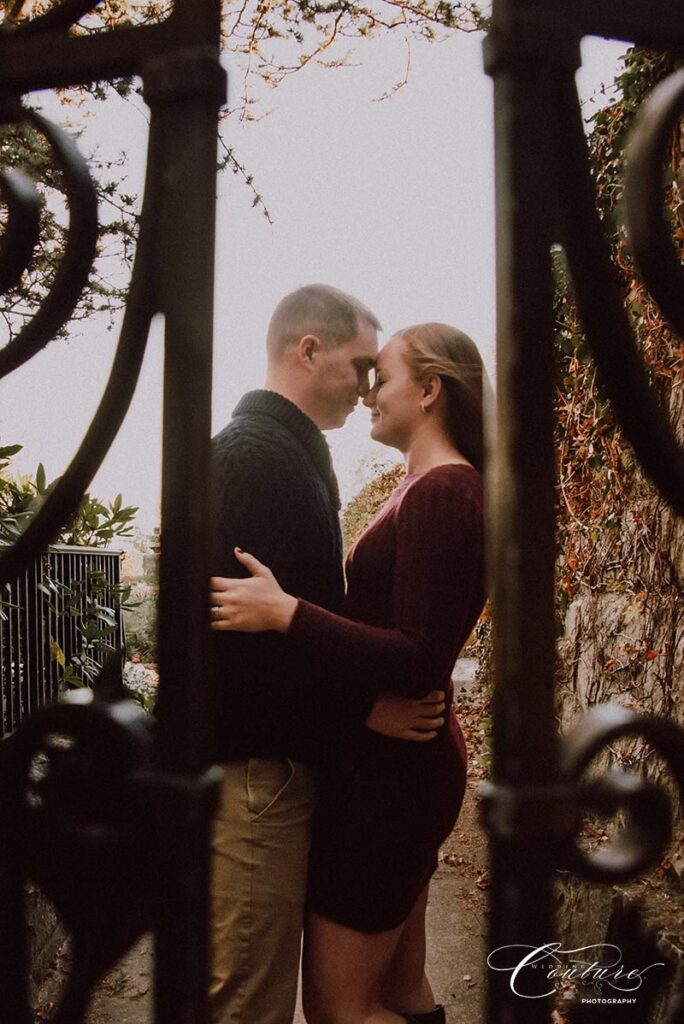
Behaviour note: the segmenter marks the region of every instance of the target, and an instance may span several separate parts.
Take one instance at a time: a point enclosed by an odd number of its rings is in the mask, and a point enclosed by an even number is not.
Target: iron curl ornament
[[[36,314],[25,326],[0,352],[0,379],[19,367],[43,348],[69,320],[86,285],[96,254],[98,221],[96,191],[85,161],[66,133],[35,111],[17,104],[15,110],[0,107],[4,122],[26,122],[36,129],[49,143],[56,168],[62,172],[70,217],[64,253],[51,287]],[[22,175],[24,192],[14,176],[14,189],[8,178],[9,206],[8,237],[23,239],[25,251],[20,254],[16,245],[7,262],[7,271],[13,284],[27,270],[38,238],[39,226],[36,219],[37,198],[34,186]]]
[[[658,786],[613,770],[592,782],[582,777],[588,761],[616,736],[638,736],[651,743],[666,761],[682,795],[684,730],[676,722],[657,720],[609,705],[590,710],[571,735],[558,737],[555,700],[555,560],[554,337],[552,247],[563,247],[582,327],[615,416],[649,478],[677,513],[684,514],[684,458],[679,425],[671,423],[652,389],[625,310],[622,286],[599,215],[575,78],[582,37],[595,34],[684,56],[684,8],[662,0],[647,5],[631,0],[569,0],[561,5],[548,0],[494,0],[491,30],[485,43],[485,66],[494,80],[497,226],[497,437],[488,472],[489,516],[489,560],[495,611],[494,757],[492,782],[482,786],[483,816],[490,835],[490,950],[546,946],[555,934],[555,880],[558,869],[606,882],[632,877],[663,855],[670,837],[671,801]],[[629,151],[626,191],[629,231],[635,259],[652,294],[675,329],[682,331],[682,271],[664,213],[662,161],[665,147],[682,109],[681,71],[645,102]],[[487,1024],[548,1024],[553,1006],[552,998],[524,999],[512,992],[506,972],[488,973]],[[593,809],[609,815],[622,811],[624,826],[615,841],[598,856],[583,851],[576,840],[583,815]],[[606,1007],[587,1003],[572,1008],[572,1024],[605,1020]],[[615,1007],[622,1019],[646,1021],[652,1004],[648,997],[633,1012]],[[682,998],[675,994],[668,1009],[670,1023],[682,1021]],[[637,932],[636,924],[620,937],[626,947]]]
[[[680,336],[684,339],[684,273],[679,256],[672,242],[671,223],[665,215],[662,191],[663,167],[667,150],[684,109],[684,71],[678,70],[658,85],[641,109],[629,148],[625,179],[625,207],[629,235],[638,269],[664,315]]]
[[[621,811],[625,816],[626,826],[614,842],[594,853],[588,853],[573,842],[564,848],[563,863],[586,878],[602,881],[620,881],[631,878],[658,863],[672,838],[670,799],[661,788],[628,772],[609,770],[590,782],[582,783],[583,773],[594,757],[616,740],[627,737],[638,737],[646,741],[664,761],[678,784],[680,799],[684,802],[684,747],[681,727],[668,720],[636,713],[617,705],[596,706],[587,712],[563,741],[561,751],[562,777],[578,794],[578,810],[595,811],[609,818]]]
[[[218,0],[175,0],[167,19],[157,24],[89,34],[70,30],[99,4],[96,0],[62,0],[41,17],[0,26],[0,122],[28,122],[46,141],[63,180],[69,219],[66,245],[56,275],[33,319],[0,352],[0,376],[6,376],[37,354],[69,320],[88,280],[97,248],[97,195],[86,163],[69,137],[25,102],[32,91],[139,75],[150,114],[146,178],[134,267],[116,354],[99,406],[75,456],[24,530],[0,558],[0,584],[12,579],[44,550],[75,510],[116,435],[134,395],[152,318],[161,313],[165,322],[163,473],[159,627],[160,711],[154,729],[123,691],[117,659],[106,665],[87,705],[59,705],[34,714],[0,750],[0,788],[5,814],[0,856],[0,1022],[29,1024],[23,890],[26,878],[38,882],[57,907],[73,941],[74,971],[54,1021],[75,1024],[84,1019],[92,986],[145,929],[153,931],[156,945],[155,1015],[164,1024],[202,1024],[207,1020],[209,827],[221,772],[211,767],[212,726],[206,713],[208,662],[206,647],[207,542],[217,120],[226,94],[226,75],[219,61],[220,7]],[[0,190],[7,206],[7,228],[0,245],[0,291],[4,293],[21,279],[40,235],[40,205],[34,184],[19,171],[0,172]]]

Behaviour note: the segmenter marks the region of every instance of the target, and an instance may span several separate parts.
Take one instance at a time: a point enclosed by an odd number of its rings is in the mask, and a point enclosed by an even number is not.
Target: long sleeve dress
[[[405,477],[377,518],[355,544],[347,560],[347,595],[341,616],[300,600],[287,635],[314,663],[367,682],[369,695],[387,692],[416,697],[438,688],[446,691],[451,705],[453,664],[484,606],[482,475],[470,466],[448,464]],[[454,826],[465,792],[466,752],[462,732],[453,711],[435,741],[420,743],[391,739],[364,728],[340,733],[321,778],[310,856],[309,908],[324,917],[363,932],[382,932],[402,924],[436,867],[438,848]]]

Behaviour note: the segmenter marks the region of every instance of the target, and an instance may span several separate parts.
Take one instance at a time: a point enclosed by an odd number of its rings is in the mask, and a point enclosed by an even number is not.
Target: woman
[[[268,569],[251,556],[235,549],[253,578],[245,580],[213,579],[214,629],[277,630],[331,672],[341,672],[368,680],[369,693],[392,692],[413,698],[435,689],[451,692],[450,674],[458,653],[473,628],[484,604],[482,493],[482,361],[473,342],[456,329],[435,322],[399,331],[379,353],[374,386],[363,401],[371,409],[372,437],[404,453],[407,475],[376,519],[351,550],[347,563],[348,588],[343,618],[283,592]],[[432,742],[419,744],[384,737],[366,728],[342,737],[321,782],[313,830],[304,967],[304,1005],[309,1024],[388,1024],[403,1020],[435,1024],[445,1020],[425,976],[425,912],[428,882],[437,865],[437,850],[455,824],[465,790],[466,750],[454,713]]]

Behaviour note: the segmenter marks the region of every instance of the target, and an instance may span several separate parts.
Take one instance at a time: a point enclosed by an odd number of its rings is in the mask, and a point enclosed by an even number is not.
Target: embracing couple
[[[265,388],[243,396],[230,423],[213,441],[214,539],[211,615],[220,700],[217,707],[218,759],[226,771],[213,840],[211,1007],[213,1024],[291,1024],[295,1003],[301,934],[304,925],[303,1000],[308,1024],[389,1024],[406,1020],[434,1024],[446,1020],[425,976],[425,913],[428,883],[437,865],[438,848],[454,826],[464,796],[467,752],[452,706],[451,672],[457,655],[475,625],[484,603],[482,476],[482,361],[472,340],[454,328],[433,322],[398,331],[378,353],[376,316],[358,300],[329,286],[311,284],[283,298],[272,316],[267,337],[268,370]],[[338,488],[323,430],[342,427],[360,398],[371,413],[371,437],[403,453],[407,473],[379,515],[350,551],[343,574]]]

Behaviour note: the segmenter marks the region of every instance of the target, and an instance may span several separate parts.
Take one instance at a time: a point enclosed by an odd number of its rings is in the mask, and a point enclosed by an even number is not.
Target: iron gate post
[[[578,39],[553,17],[533,16],[521,3],[498,4],[486,48],[486,70],[494,76],[497,245],[497,405],[496,446],[488,488],[495,625],[494,755],[492,784],[484,790],[489,829],[492,897],[489,937],[489,952],[518,945],[542,946],[553,938],[552,883],[558,778],[558,761],[554,699],[555,632],[554,609],[554,539],[553,286],[550,248],[556,240],[555,154],[547,142],[554,132],[556,79],[559,74],[572,76],[579,62]],[[549,1020],[549,999],[511,999],[510,972],[489,971],[487,1020],[501,1024],[540,1024]]]

